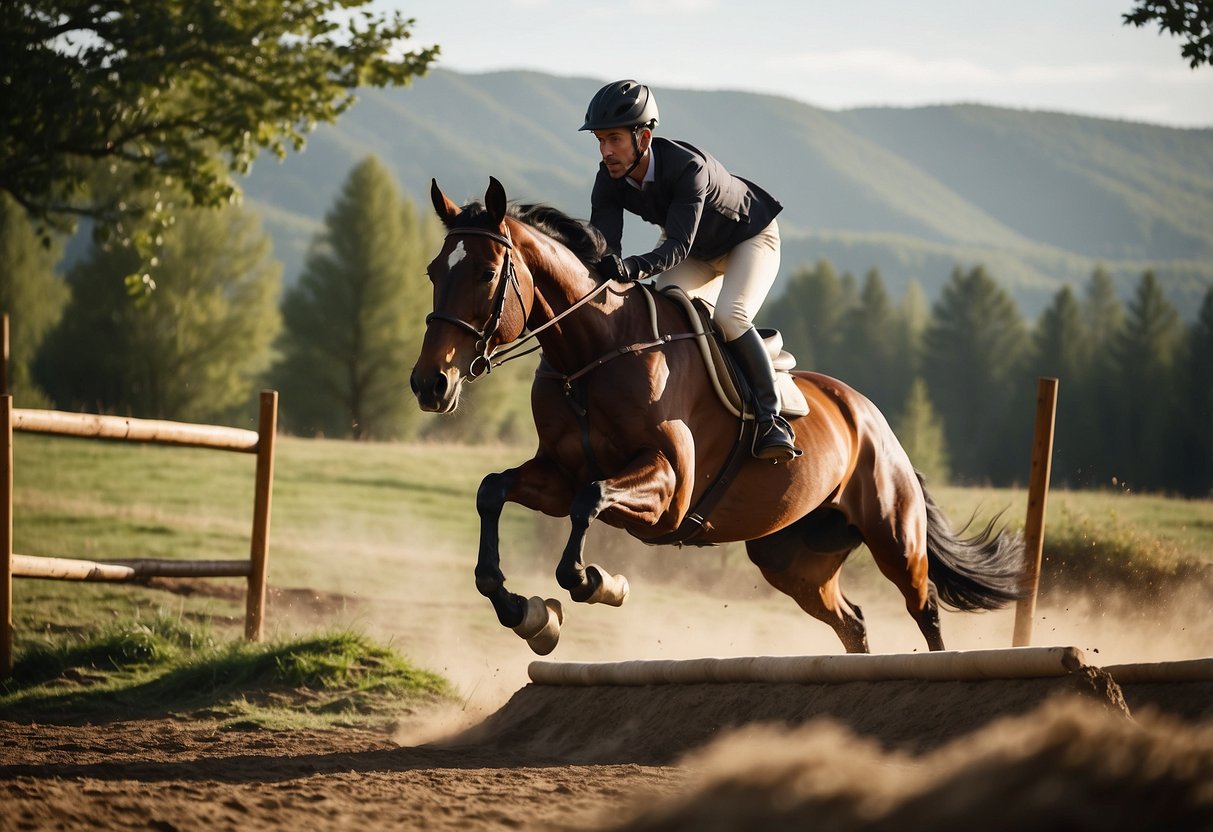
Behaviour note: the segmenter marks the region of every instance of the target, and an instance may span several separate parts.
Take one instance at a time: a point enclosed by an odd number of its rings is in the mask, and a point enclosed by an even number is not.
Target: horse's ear
[[[431,200],[438,216],[443,223],[449,227],[456,216],[461,213],[461,209],[457,206],[442,192],[437,183],[436,179],[432,179],[431,192]]]
[[[490,183],[485,195],[485,206],[494,222],[498,225],[502,224],[506,215],[507,207],[507,200],[504,188],[496,178],[490,176]]]

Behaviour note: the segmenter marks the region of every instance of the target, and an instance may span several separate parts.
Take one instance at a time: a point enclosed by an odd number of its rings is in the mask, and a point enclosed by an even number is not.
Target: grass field
[[[471,583],[479,524],[474,505],[475,488],[485,473],[514,465],[531,455],[528,447],[364,443],[283,438],[278,445],[269,566],[271,639],[298,638],[333,628],[369,632],[455,681],[466,697],[487,678],[509,689],[526,663],[525,645],[509,641]],[[19,434],[15,440],[15,549],[19,554],[93,558],[248,558],[254,463],[250,455]],[[651,627],[684,630],[702,653],[784,644],[790,626],[811,634],[807,649],[838,651],[832,634],[764,585],[738,545],[712,550],[650,549],[604,527],[594,526],[589,556],[633,578],[632,614],[579,606],[569,614],[586,618],[569,634],[570,648],[600,656],[662,654],[675,640],[653,636]],[[1169,581],[1205,580],[1213,569],[1213,503],[1109,492],[1053,492],[1049,501],[1043,593],[1063,584],[1071,589],[1106,579],[1128,592],[1166,592]],[[239,636],[244,608],[243,580],[192,581],[172,593],[156,587],[17,579],[13,587],[17,652],[39,645],[86,640],[109,628],[168,620],[208,628],[220,642]],[[508,505],[502,523],[503,563],[515,592],[542,581],[540,592],[558,593],[551,576],[568,524]],[[1003,511],[1000,523],[1022,527],[1027,496],[1023,490],[937,487],[932,494],[958,526],[973,515],[976,525]],[[848,586],[886,598],[891,590],[861,551],[847,563]],[[915,649],[917,634],[899,618],[898,635],[882,649]],[[727,609],[732,629],[723,629]]]

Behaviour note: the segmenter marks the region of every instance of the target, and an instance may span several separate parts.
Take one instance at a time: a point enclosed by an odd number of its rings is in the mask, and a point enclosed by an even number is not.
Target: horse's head
[[[443,247],[427,269],[433,288],[433,311],[429,314],[421,351],[410,378],[411,387],[423,410],[448,413],[456,409],[463,380],[473,380],[489,369],[490,356],[496,347],[514,341],[524,331],[526,314],[520,279],[530,281],[525,265],[515,251],[506,221],[507,203],[504,187],[491,177],[483,208],[459,209],[432,181],[431,196],[436,212],[448,231]]]

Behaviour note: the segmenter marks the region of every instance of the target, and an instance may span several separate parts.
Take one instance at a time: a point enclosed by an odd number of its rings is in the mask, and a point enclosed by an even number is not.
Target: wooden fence
[[[247,577],[245,637],[258,642],[263,634],[278,393],[269,389],[260,393],[258,431],[215,426],[42,410],[13,409],[11,395],[4,395],[0,408],[0,436],[5,445],[0,456],[0,578],[0,678],[6,678],[12,673],[12,581],[14,577],[115,582],[139,581],[151,577]],[[13,435],[15,431],[228,450],[256,455],[254,506],[249,560],[118,560],[102,562],[64,558],[36,557],[13,554]]]

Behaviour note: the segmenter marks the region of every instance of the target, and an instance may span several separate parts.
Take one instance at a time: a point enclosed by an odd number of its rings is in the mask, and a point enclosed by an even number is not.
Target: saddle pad
[[[706,368],[723,403],[732,411],[739,414],[746,410],[733,375],[735,369],[725,355],[721,336],[712,321],[711,310],[703,300],[690,298],[680,287],[670,286],[660,291],[682,306],[701,342],[707,344]],[[773,329],[760,329],[759,332],[776,372],[776,391],[780,401],[780,413],[786,417],[805,416],[809,411],[808,403],[789,372],[795,365],[795,357],[784,349],[781,333]]]

